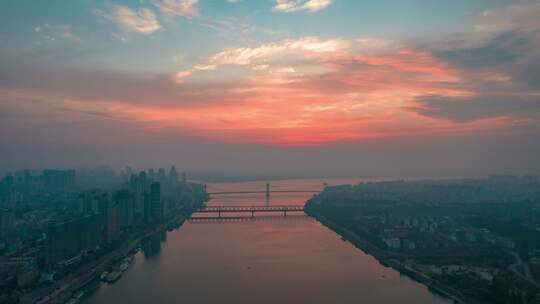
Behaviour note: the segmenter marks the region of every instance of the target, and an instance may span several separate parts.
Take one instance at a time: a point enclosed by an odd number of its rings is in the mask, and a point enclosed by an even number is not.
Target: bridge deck
[[[287,212],[304,212],[304,206],[300,205],[292,205],[284,206],[286,205],[263,206],[232,206],[207,206],[206,208],[195,211],[193,214],[199,214],[206,213],[204,214],[212,213],[218,215],[213,218],[222,218],[221,213],[251,213],[251,217],[254,217],[256,213],[268,213],[272,212],[277,213],[283,213],[284,216],[287,216]],[[189,219],[196,219],[201,218],[193,215]],[[213,217],[208,216],[204,216],[205,219],[209,219]]]
[[[224,216],[220,217],[214,216],[203,216],[191,217],[186,220],[192,223],[234,223],[238,222],[269,221],[282,221],[283,217],[279,216],[267,215],[254,216],[248,215],[240,215],[238,216]],[[292,214],[285,217],[290,221],[312,221],[313,219],[308,216],[304,214]]]
[[[263,194],[267,193],[267,191],[261,190],[259,191],[237,191],[217,192],[208,192],[209,195],[213,195],[240,194]],[[271,190],[270,193],[317,193],[321,192],[321,190]]]
[[[233,213],[246,212],[272,212],[295,211],[303,211],[305,206],[299,205],[285,205],[263,206],[232,206],[228,205],[226,206],[207,206],[206,208],[195,211],[195,213],[217,213],[221,212],[224,213],[228,213],[235,212]]]

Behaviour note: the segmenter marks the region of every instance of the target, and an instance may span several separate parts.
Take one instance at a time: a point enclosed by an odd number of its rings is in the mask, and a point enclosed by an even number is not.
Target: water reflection
[[[154,234],[143,241],[141,245],[143,250],[135,256],[134,262],[119,281],[112,285],[104,285],[86,301],[91,304],[140,303],[254,303],[268,304],[283,303],[310,303],[314,304],[337,303],[343,304],[364,303],[450,303],[429,292],[427,288],[382,265],[314,220],[302,214],[292,214],[285,217],[281,215],[238,219],[192,220],[186,221],[180,228]],[[209,203],[217,205],[263,205],[268,204],[293,205],[303,204],[309,195],[285,194],[272,195],[268,201],[263,194],[231,197],[216,197]],[[244,188],[243,184],[235,183],[230,189]]]
[[[141,241],[141,246],[143,250],[144,254],[145,257],[148,258],[153,256],[157,254],[161,251],[161,243],[165,243],[167,240],[167,231],[163,230],[151,235],[147,237]]]

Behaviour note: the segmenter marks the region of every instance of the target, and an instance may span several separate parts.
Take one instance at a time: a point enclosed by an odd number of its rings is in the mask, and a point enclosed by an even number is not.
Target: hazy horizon
[[[182,170],[197,172],[220,172],[293,176],[434,176],[482,176],[494,174],[540,174],[540,28],[540,2],[536,0],[456,1],[405,1],[390,4],[379,1],[287,1],[193,1],[151,0],[147,1],[65,2],[6,1],[0,4],[0,42],[0,172],[29,168],[75,168],[100,166],[149,168],[175,165]]]

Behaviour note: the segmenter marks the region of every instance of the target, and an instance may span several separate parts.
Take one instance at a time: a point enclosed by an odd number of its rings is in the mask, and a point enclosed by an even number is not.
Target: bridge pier
[[[266,198],[269,198],[270,196],[270,183],[267,183],[266,186]]]

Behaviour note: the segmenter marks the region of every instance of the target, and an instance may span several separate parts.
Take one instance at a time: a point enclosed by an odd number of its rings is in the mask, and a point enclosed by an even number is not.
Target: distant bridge
[[[266,222],[287,220],[288,221],[313,221],[313,219],[304,213],[296,213],[285,216],[263,215],[251,217],[251,216],[247,214],[239,216],[225,216],[221,217],[211,216],[203,216],[191,217],[187,219],[190,223],[203,224],[232,224],[242,222],[258,222],[262,221]]]
[[[282,212],[284,216],[287,216],[287,212],[304,212],[304,206],[300,205],[285,205],[263,206],[232,206],[228,205],[226,206],[208,206],[203,209],[197,210],[192,214],[217,214],[217,216],[191,216],[190,219],[201,219],[222,218],[222,213],[248,214],[248,216],[243,216],[248,218],[250,214],[254,218],[256,213],[271,213]]]
[[[268,192],[267,191],[226,191],[222,192],[208,192],[209,195],[223,195],[232,194],[230,195],[237,194],[266,194]],[[320,190],[271,190],[273,191],[268,191],[270,193],[318,193],[322,191]]]
[[[238,191],[224,191],[208,192],[209,195],[223,195],[246,194],[264,194],[267,196],[265,197],[270,197],[270,193],[313,193],[313,194],[321,192],[322,190],[291,189],[285,190],[271,190],[271,187],[269,183],[266,184],[266,189],[264,190],[260,190]],[[205,187],[206,189],[206,184]]]

